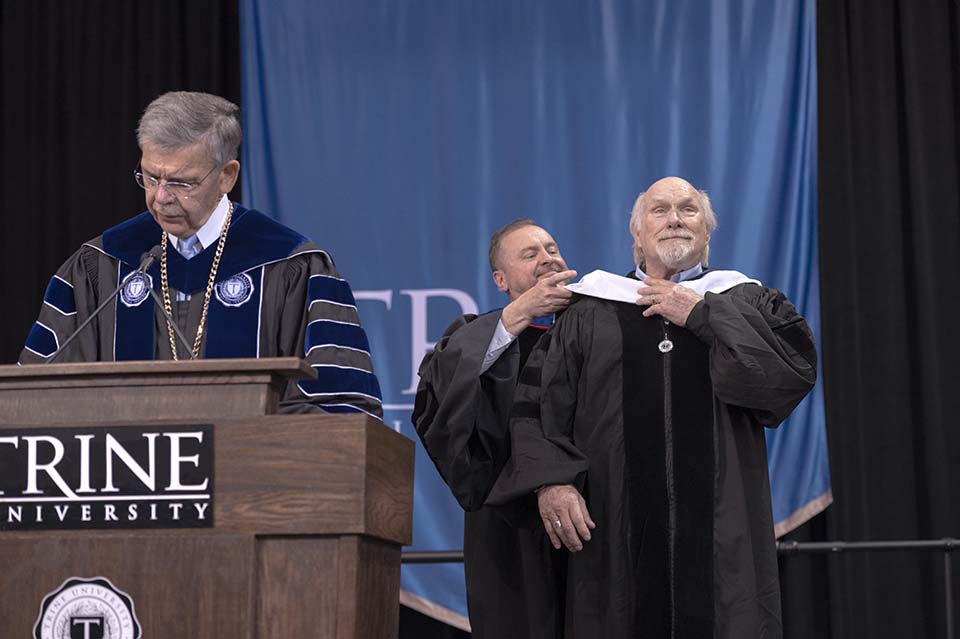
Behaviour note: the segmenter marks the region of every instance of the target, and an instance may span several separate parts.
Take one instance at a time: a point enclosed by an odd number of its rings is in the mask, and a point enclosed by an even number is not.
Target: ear
[[[219,189],[221,193],[227,194],[232,190],[238,178],[239,174],[240,165],[237,160],[231,160],[225,164],[221,171],[219,178]]]
[[[495,283],[499,290],[505,293],[508,292],[508,287],[505,276],[504,272],[498,269],[493,271],[492,276]]]

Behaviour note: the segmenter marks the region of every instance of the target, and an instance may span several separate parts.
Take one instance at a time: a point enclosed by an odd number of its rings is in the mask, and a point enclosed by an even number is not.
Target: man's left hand
[[[537,492],[539,512],[546,532],[554,548],[559,550],[563,544],[570,552],[580,552],[583,548],[583,543],[591,539],[590,530],[596,527],[588,511],[585,500],[574,485],[550,485],[539,488]]]
[[[649,307],[642,313],[646,317],[658,315],[678,326],[684,326],[693,308],[704,298],[691,289],[671,281],[651,277],[643,281],[644,285],[636,291],[639,295],[636,304]]]

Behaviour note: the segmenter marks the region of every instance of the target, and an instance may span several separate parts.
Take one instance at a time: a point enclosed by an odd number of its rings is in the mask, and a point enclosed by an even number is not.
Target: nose
[[[154,196],[156,201],[161,204],[171,204],[176,198],[169,191],[166,187],[164,182],[160,182],[160,184],[156,187]]]
[[[541,247],[539,251],[539,262],[542,264],[548,264],[552,263],[556,260],[556,256],[547,251],[545,247]]]
[[[681,219],[679,215],[678,211],[676,207],[671,207],[668,212],[667,219],[667,223],[671,228],[681,226]]]

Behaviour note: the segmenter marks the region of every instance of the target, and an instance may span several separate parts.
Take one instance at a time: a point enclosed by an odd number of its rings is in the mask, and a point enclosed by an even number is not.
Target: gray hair
[[[524,218],[515,220],[497,230],[491,237],[488,253],[488,258],[492,271],[496,271],[498,267],[499,254],[501,241],[507,235],[515,230],[529,226],[539,226],[533,219]]]
[[[137,140],[141,151],[146,143],[165,151],[175,151],[200,143],[206,145],[213,160],[220,166],[236,159],[242,136],[239,107],[226,99],[206,93],[177,91],[165,93],[151,102],[142,115],[137,130]]]
[[[708,194],[703,190],[696,190],[700,200],[701,209],[704,214],[707,230],[711,235],[718,225],[717,219]],[[639,232],[641,216],[643,212],[644,201],[647,191],[639,193],[630,217],[629,226],[630,233],[633,238]],[[645,259],[641,248],[634,243],[633,253],[635,262],[642,270],[645,265]],[[708,241],[701,258],[702,267],[708,266],[709,256],[709,243]]]

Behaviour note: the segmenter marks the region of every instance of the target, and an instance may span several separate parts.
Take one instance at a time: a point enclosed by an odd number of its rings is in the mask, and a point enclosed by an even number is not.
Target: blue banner
[[[486,256],[489,234],[515,217],[533,217],[553,234],[569,264],[583,274],[597,268],[623,273],[633,268],[628,216],[636,194],[662,175],[680,175],[710,193],[720,222],[711,246],[711,266],[740,270],[786,292],[819,333],[816,209],[816,142],[815,1],[671,0],[581,2],[532,0],[445,1],[441,0],[241,0],[244,135],[242,166],[245,203],[270,213],[327,248],[354,289],[384,395],[386,423],[415,440],[409,420],[420,360],[454,317],[503,305],[507,301],[492,283]],[[820,384],[785,425],[768,435],[777,532],[791,528],[826,506],[830,499],[822,393]],[[462,515],[421,446],[417,450],[414,549],[457,549],[462,544]],[[401,585],[410,601],[433,604],[462,622],[466,611],[461,565],[404,566]]]

